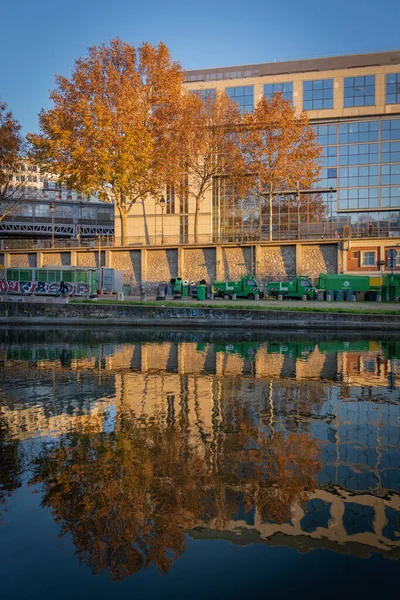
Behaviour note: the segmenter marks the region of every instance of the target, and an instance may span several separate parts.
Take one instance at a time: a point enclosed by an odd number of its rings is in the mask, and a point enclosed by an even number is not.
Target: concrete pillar
[[[260,273],[261,255],[261,247],[258,243],[256,246],[255,244],[255,276],[258,277],[259,277]]]
[[[105,266],[109,268],[112,268],[112,251],[110,250],[105,250]]]
[[[143,285],[147,280],[147,251],[145,248],[141,248],[140,253],[141,251],[141,281]]]
[[[78,266],[77,251],[73,250],[71,250],[70,255],[70,265],[75,267]]]
[[[4,267],[6,268],[10,268],[10,253],[6,252],[4,252]]]
[[[302,275],[302,247],[301,243],[296,243],[295,248],[295,256],[296,260],[295,263],[296,271],[296,275]]]
[[[216,279],[217,281],[221,281],[224,277],[223,272],[224,271],[223,267],[222,250],[222,246],[218,245],[217,245],[215,249],[216,271]]]
[[[337,255],[338,269],[338,274],[342,274],[346,273],[347,267],[346,260],[346,256],[347,256],[343,249],[343,246],[341,242],[337,242],[337,249],[338,257]]]
[[[43,253],[39,251],[37,253],[37,258],[36,262],[37,264],[37,268],[42,268],[43,266]]]
[[[184,270],[185,268],[185,258],[184,253],[185,251],[183,247],[178,247],[177,250],[178,257],[177,264],[177,276],[183,278],[185,278]]]

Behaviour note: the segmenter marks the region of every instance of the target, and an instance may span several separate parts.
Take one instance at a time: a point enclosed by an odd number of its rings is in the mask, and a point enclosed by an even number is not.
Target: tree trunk
[[[273,220],[272,210],[273,204],[273,196],[271,192],[269,194],[269,241],[273,241],[273,230],[272,232]]]
[[[127,212],[122,207],[118,206],[119,213],[120,217],[121,232],[120,241],[121,245],[123,246],[127,245],[128,239],[128,225]]]
[[[198,241],[198,220],[200,209],[200,203],[201,205],[200,197],[196,197],[196,204],[194,222],[194,242],[197,243]]]

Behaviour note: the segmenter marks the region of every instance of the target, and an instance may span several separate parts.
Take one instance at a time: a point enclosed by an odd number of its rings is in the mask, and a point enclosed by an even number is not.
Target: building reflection
[[[289,544],[303,552],[320,546],[364,556],[375,551],[397,559],[400,555],[399,368],[400,349],[395,342],[348,341],[290,342],[281,341],[212,343],[199,339],[192,342],[129,342],[44,348],[40,343],[3,348],[0,409],[8,440],[15,443],[47,435],[59,440],[32,462],[32,482],[42,490],[44,506],[50,506],[65,532],[70,531],[81,559],[95,572],[106,570],[112,579],[122,579],[153,563],[164,573],[185,550],[185,532],[191,537],[207,539],[222,538],[237,543]]]

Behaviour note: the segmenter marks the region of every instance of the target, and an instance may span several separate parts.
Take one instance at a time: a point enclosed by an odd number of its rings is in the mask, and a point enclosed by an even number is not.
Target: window
[[[378,185],[378,166],[364,166],[360,167],[340,168],[340,187],[370,186],[374,186]]]
[[[350,145],[340,146],[339,151],[339,163],[341,166],[352,165],[373,164],[378,162],[378,144],[354,144]]]
[[[397,186],[393,187],[385,187],[381,188],[381,208],[391,208],[400,207],[400,188]]]
[[[337,141],[337,125],[321,125],[319,126],[314,126],[313,128],[317,136],[318,143],[322,145],[322,146],[327,145],[336,145]]]
[[[386,104],[396,104],[400,103],[400,73],[395,73],[391,74],[386,74]]]
[[[300,282],[300,286],[304,288],[311,287],[312,285],[310,281],[308,280],[301,280]]]
[[[386,142],[381,144],[381,162],[385,163],[386,162],[400,162],[400,141],[398,142]]]
[[[340,143],[369,142],[378,141],[378,121],[364,121],[360,122],[340,124]]]
[[[323,156],[322,161],[321,163],[323,167],[333,167],[337,165],[337,147],[335,146],[328,146],[322,148],[323,152]]]
[[[340,209],[345,209],[354,210],[359,209],[378,208],[378,188],[355,188],[353,189],[340,189],[339,196],[339,203]]]
[[[243,86],[239,87],[230,87],[226,88],[226,94],[233,100],[238,104],[241,113],[243,114],[247,112],[253,112],[254,106],[254,86]]]
[[[190,93],[192,93],[196,95],[202,99],[203,101],[209,98],[215,99],[216,95],[216,89],[214,88],[209,88],[211,89],[206,89],[190,90]]]
[[[371,106],[375,105],[375,75],[371,76],[365,76],[349,77],[344,79],[344,107]]]
[[[362,252],[361,255],[361,266],[376,266],[376,252],[374,251],[368,251],[366,252]]]
[[[174,214],[175,212],[175,189],[172,185],[167,185],[166,190],[166,213],[169,214]]]
[[[303,108],[306,110],[316,110],[333,108],[333,79],[328,79],[324,80],[303,81]]]
[[[271,100],[276,93],[282,93],[284,99],[290,101],[291,106],[293,103],[293,82],[288,82],[284,83],[264,84],[264,96]]]
[[[394,164],[390,165],[385,165],[381,166],[381,185],[400,185],[400,164]]]
[[[384,141],[391,140],[400,140],[400,119],[393,119],[389,120],[383,120],[382,123],[381,139]]]

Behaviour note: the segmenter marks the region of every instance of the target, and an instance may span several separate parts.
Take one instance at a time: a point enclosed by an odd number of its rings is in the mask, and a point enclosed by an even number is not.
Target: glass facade
[[[264,84],[264,96],[271,100],[274,95],[278,93],[282,93],[284,99],[290,101],[291,105],[293,105],[293,82],[283,82],[285,83]]]
[[[296,201],[295,195],[275,197],[273,203],[273,239],[290,239],[306,237],[333,237],[343,235],[345,227],[351,226],[352,237],[375,236],[389,237],[400,235],[400,141],[395,141],[400,132],[400,118],[377,118],[315,125],[314,129],[323,151],[321,179],[315,187],[315,193],[301,193],[300,201]],[[213,190],[213,230],[218,237],[214,241],[241,241],[261,239],[269,239],[269,204],[256,197],[243,200],[237,199],[224,182],[215,183]]]
[[[400,104],[400,73],[394,73],[392,74],[386,74],[386,104]]]
[[[346,225],[351,225],[353,230],[362,235],[368,227],[369,222],[374,223],[374,233],[383,235],[400,233],[400,118],[375,119],[352,122],[313,126],[324,152],[322,163],[322,178],[316,188],[337,188],[337,206],[332,207],[332,217],[337,219],[339,229]]]
[[[227,87],[225,91],[227,95],[238,104],[241,113],[243,114],[247,112],[253,112],[254,106],[254,86]]]
[[[361,76],[344,78],[344,107],[372,106],[375,105],[375,75],[369,76]]]
[[[333,109],[333,79],[326,79],[320,80],[303,81],[303,106],[304,110],[310,110]]]

